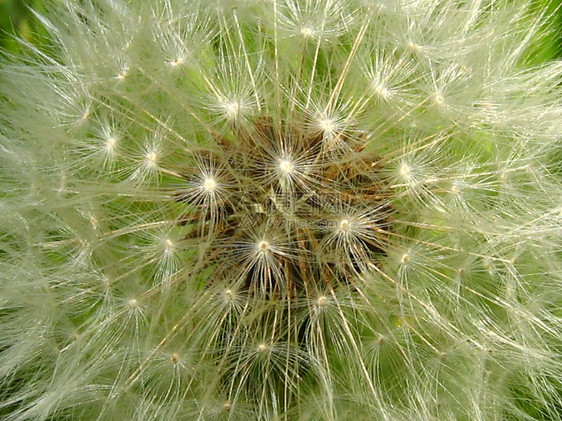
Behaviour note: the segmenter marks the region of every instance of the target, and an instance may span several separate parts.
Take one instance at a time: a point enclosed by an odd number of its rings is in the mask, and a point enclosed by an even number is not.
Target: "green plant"
[[[548,17],[526,0],[186,1],[68,0],[39,19],[52,40],[43,48],[21,41],[28,54],[20,58],[7,56],[1,73],[0,220],[0,412],[5,420],[119,419],[456,420],[556,420],[562,411],[562,293],[560,160],[562,115],[559,60],[531,67],[529,51],[544,35]]]

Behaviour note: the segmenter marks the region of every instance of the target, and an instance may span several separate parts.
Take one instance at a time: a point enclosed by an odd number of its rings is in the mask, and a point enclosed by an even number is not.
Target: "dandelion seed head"
[[[239,117],[241,109],[241,105],[239,101],[235,100],[231,100],[226,102],[222,104],[222,109],[223,107],[225,117],[229,121],[234,121]]]
[[[286,159],[280,159],[279,162],[279,169],[281,173],[285,175],[289,174],[293,171],[294,167],[294,165],[290,160]]]
[[[338,419],[353,416],[358,419],[557,419],[562,369],[556,361],[560,330],[560,204],[559,138],[561,65],[556,61],[529,67],[548,16],[526,0],[497,2],[411,1],[282,0],[148,1],[63,1],[37,20],[51,36],[47,48],[23,42],[26,57],[9,56],[0,67],[0,208],[0,272],[7,282],[0,282],[0,388],[9,399],[0,412],[9,419],[118,418],[126,414],[138,419]]]
[[[214,178],[210,177],[208,177],[203,180],[202,187],[205,192],[210,193],[214,192],[215,191],[217,187],[217,183]]]
[[[351,226],[351,222],[346,218],[347,219],[342,219],[339,223],[339,230],[343,232],[347,232],[350,230]]]
[[[380,98],[384,100],[389,100],[392,96],[392,91],[388,88],[381,84],[374,82],[372,88],[373,90],[376,95]]]
[[[323,307],[327,305],[328,303],[328,298],[325,296],[319,296],[317,300],[317,304],[319,307]]]
[[[400,166],[400,172],[401,176],[405,178],[409,178],[411,174],[412,170],[412,169],[408,164],[404,163]]]
[[[335,132],[336,130],[336,123],[334,120],[330,119],[323,119],[318,121],[318,127],[326,133],[331,134]]]
[[[147,152],[144,158],[145,158],[145,161],[146,165],[152,168],[154,168],[157,166],[158,156],[156,152],[154,151],[151,151]]]
[[[442,93],[435,93],[433,96],[433,101],[436,105],[443,106],[445,103],[445,99]]]
[[[165,239],[164,244],[164,251],[167,253],[172,253],[174,250],[175,246],[174,242],[170,239]]]
[[[226,289],[224,292],[224,297],[226,301],[230,303],[231,302],[235,300],[235,293],[230,289]]]
[[[104,147],[107,152],[113,152],[116,147],[117,143],[117,138],[113,137],[109,137],[105,142]]]
[[[270,251],[270,243],[264,240],[257,242],[257,248],[258,252],[263,253]]]
[[[314,29],[308,26],[303,26],[300,30],[300,34],[305,38],[311,37],[313,36],[315,32]]]

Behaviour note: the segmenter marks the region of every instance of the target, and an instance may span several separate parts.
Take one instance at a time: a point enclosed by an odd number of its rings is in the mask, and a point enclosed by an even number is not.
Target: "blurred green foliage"
[[[32,42],[36,41],[41,31],[38,24],[31,13],[31,9],[41,13],[45,8],[45,4],[52,0],[0,0],[0,48],[10,51],[15,51],[18,47],[18,43],[14,38],[14,34],[21,36]]]
[[[540,10],[542,8],[547,15],[552,15],[550,21],[552,24],[552,30],[545,39],[541,41],[540,45],[536,45],[535,49],[531,52],[533,55],[530,61],[536,63],[541,63],[556,58],[562,57],[562,4],[561,0],[537,0],[535,7]]]

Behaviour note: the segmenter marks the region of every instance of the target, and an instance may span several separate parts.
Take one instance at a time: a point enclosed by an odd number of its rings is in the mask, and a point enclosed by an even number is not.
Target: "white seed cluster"
[[[49,36],[48,46],[35,46],[21,39],[21,57],[2,55],[0,67],[0,398],[2,420],[382,420],[559,420],[562,397],[562,313],[561,194],[562,66],[559,60],[537,63],[536,48],[550,39],[549,9],[537,7],[535,0],[83,0],[54,2],[38,22]]]

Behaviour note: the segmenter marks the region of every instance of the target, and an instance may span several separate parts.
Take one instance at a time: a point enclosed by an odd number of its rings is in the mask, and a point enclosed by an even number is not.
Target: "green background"
[[[39,12],[45,11],[45,4],[56,2],[58,0],[0,0],[0,47],[6,50],[13,52],[17,51],[17,43],[14,39],[13,35],[18,34],[33,42],[37,42],[42,35],[36,20],[30,11],[31,8]]]
[[[0,0],[0,48],[9,52],[16,52],[18,49],[18,44],[15,40],[13,35],[17,34],[34,43],[39,43],[44,34],[30,10],[31,8],[41,13],[49,5],[54,4],[61,0]],[[535,49],[529,53],[529,60],[534,63],[541,63],[555,58],[562,57],[562,7],[560,7],[560,0],[537,0],[535,8],[546,9],[550,12],[556,12],[553,17],[553,23],[556,27],[557,33],[549,35],[541,45],[537,45]]]

